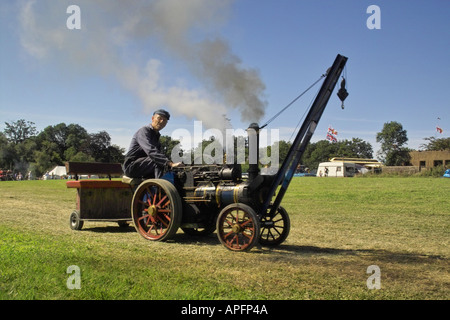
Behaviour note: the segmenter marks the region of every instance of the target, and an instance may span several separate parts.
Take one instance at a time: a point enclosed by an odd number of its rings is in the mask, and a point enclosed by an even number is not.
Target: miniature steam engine
[[[169,173],[165,176],[176,189],[164,188],[169,186],[164,179],[143,182],[136,190],[133,211],[133,218],[138,231],[146,238],[152,240],[163,240],[172,236],[171,222],[173,222],[173,232],[180,226],[185,233],[198,236],[210,234],[217,229],[219,233],[219,240],[228,248],[232,250],[248,250],[258,241],[269,245],[281,242],[286,238],[290,228],[288,215],[283,211],[281,217],[277,222],[265,220],[261,222],[256,213],[260,210],[275,176],[267,175],[249,175],[247,179],[242,179],[241,165],[201,165],[199,166],[188,166]],[[157,224],[148,223],[147,219],[148,211],[161,213],[175,208],[179,204],[181,221],[171,220],[169,216],[158,216]]]
[[[323,76],[325,79],[298,132],[287,155],[278,171],[273,175],[264,175],[260,173],[258,159],[249,165],[248,176],[244,178],[239,164],[209,165],[190,165],[180,168],[175,168],[160,179],[137,180],[124,177],[121,184],[128,186],[128,195],[123,195],[130,204],[130,212],[124,212],[124,217],[131,218],[138,233],[146,239],[154,241],[164,241],[173,237],[180,227],[187,234],[196,236],[207,235],[216,231],[219,240],[228,249],[234,251],[248,251],[258,243],[265,246],[280,245],[287,237],[290,230],[290,220],[287,212],[280,204],[304,152],[312,136],[347,61],[346,57],[338,54],[332,66]],[[259,124],[252,123],[246,132],[254,137],[253,141],[259,144]],[[71,215],[71,227],[84,218],[79,209]],[[348,94],[342,84],[338,96],[343,101]],[[73,182],[70,186],[80,188],[80,183]],[[120,181],[110,181],[111,184]]]

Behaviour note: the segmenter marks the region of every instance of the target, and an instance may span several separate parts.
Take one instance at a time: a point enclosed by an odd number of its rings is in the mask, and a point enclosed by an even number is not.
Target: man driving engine
[[[142,127],[135,133],[131,141],[129,149],[125,156],[125,160],[123,164],[123,168],[125,175],[131,178],[160,178],[164,172],[164,168],[172,168],[184,166],[182,162],[174,163],[170,160],[161,152],[160,135],[159,131],[165,127],[170,117],[170,113],[163,109],[158,109],[153,114],[150,124]]]

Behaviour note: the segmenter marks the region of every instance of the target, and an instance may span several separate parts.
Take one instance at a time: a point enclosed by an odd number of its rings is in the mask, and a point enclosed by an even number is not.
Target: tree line
[[[5,122],[6,127],[0,134],[0,168],[24,174],[31,171],[34,177],[41,176],[55,166],[62,165],[67,161],[122,163],[124,159],[125,149],[111,143],[111,136],[105,131],[90,133],[79,124],[68,124],[63,123],[48,126],[39,133],[33,122],[21,119],[13,122]],[[302,165],[312,169],[316,168],[320,163],[334,157],[373,158],[373,150],[371,144],[359,138],[334,141],[322,140],[308,145],[301,160]],[[393,121],[385,123],[381,131],[377,133],[376,140],[382,145],[376,156],[386,165],[408,165],[410,160],[409,152],[413,150],[404,146],[408,140],[407,133],[400,123]],[[424,139],[427,143],[420,146],[424,150],[450,150],[450,138],[440,138],[430,137]],[[271,148],[278,147],[280,165],[286,156],[292,143],[281,140],[263,150],[262,154],[271,155]],[[180,143],[168,136],[161,136],[162,151],[170,158],[173,148]],[[200,155],[209,144],[216,142],[213,136],[208,139],[204,139],[191,153],[192,157],[196,154],[195,150],[201,149]],[[244,143],[246,159],[248,155],[248,141]],[[243,139],[241,136],[234,139]],[[190,162],[194,164],[194,159]],[[235,143],[235,147],[239,144]]]
[[[0,134],[0,169],[5,169],[24,174],[31,171],[34,177],[41,176],[46,172],[58,165],[64,165],[65,161],[98,162],[123,162],[125,150],[119,146],[111,144],[111,138],[105,130],[97,133],[90,133],[84,128],[77,124],[68,124],[63,123],[48,126],[39,133],[33,122],[21,119],[13,122],[5,122],[6,127]],[[331,143],[325,140],[310,144],[307,148],[302,163],[311,168],[317,167],[320,162],[325,161],[331,156],[360,157],[371,158],[373,150],[370,144],[358,138]],[[173,148],[180,143],[168,136],[161,136],[160,140],[163,152],[170,158]],[[215,143],[214,136],[204,140],[191,152],[191,163],[194,163],[194,156],[204,151],[211,143]],[[292,143],[281,140],[275,143],[279,153],[279,160],[280,164],[286,156]],[[266,147],[263,154],[270,155],[274,145]],[[245,158],[248,159],[248,141],[245,141]],[[236,142],[233,146],[238,147],[237,139],[243,139],[243,137],[235,137]]]
[[[0,134],[0,168],[25,174],[31,171],[34,177],[41,176],[47,171],[58,165],[62,165],[67,161],[119,162],[123,162],[125,150],[119,146],[111,144],[111,137],[106,131],[102,131],[95,133],[90,133],[84,128],[77,124],[71,124],[67,125],[63,123],[48,126],[40,132],[38,132],[33,122],[22,119],[12,122],[5,122],[6,127]]]

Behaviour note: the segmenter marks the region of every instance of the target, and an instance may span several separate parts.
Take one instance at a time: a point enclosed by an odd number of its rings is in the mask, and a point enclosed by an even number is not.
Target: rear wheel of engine
[[[136,190],[133,196],[132,203],[132,217],[136,231],[146,239],[154,241],[165,241],[171,238],[177,231],[181,223],[182,217],[182,202],[177,190],[169,181],[161,179],[149,179],[141,183]]]
[[[290,229],[290,220],[288,214],[285,209],[280,205],[272,217],[268,215],[264,216],[261,220],[261,231],[259,241],[261,245],[268,246],[275,246],[280,244],[285,241],[289,233]],[[271,208],[269,205],[267,212],[270,213]]]
[[[245,204],[235,203],[227,206],[220,212],[217,221],[217,234],[220,241],[227,249],[234,251],[248,251],[258,242],[260,231],[259,220],[255,212],[252,208]]]

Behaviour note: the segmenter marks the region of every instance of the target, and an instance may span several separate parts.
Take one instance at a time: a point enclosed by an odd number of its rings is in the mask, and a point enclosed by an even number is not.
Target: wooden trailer
[[[76,162],[66,162],[66,168],[67,174],[75,176],[75,180],[71,180],[66,183],[67,188],[77,188],[76,209],[70,214],[70,227],[75,230],[79,230],[83,227],[84,221],[103,221],[116,222],[121,226],[128,226],[129,221],[131,221],[131,203],[133,195],[133,191],[130,185],[119,180],[112,180],[113,176],[121,176],[123,173],[122,168],[120,163],[98,163]],[[89,179],[89,175],[96,175],[110,179]],[[85,179],[81,179],[83,175],[87,175]]]

